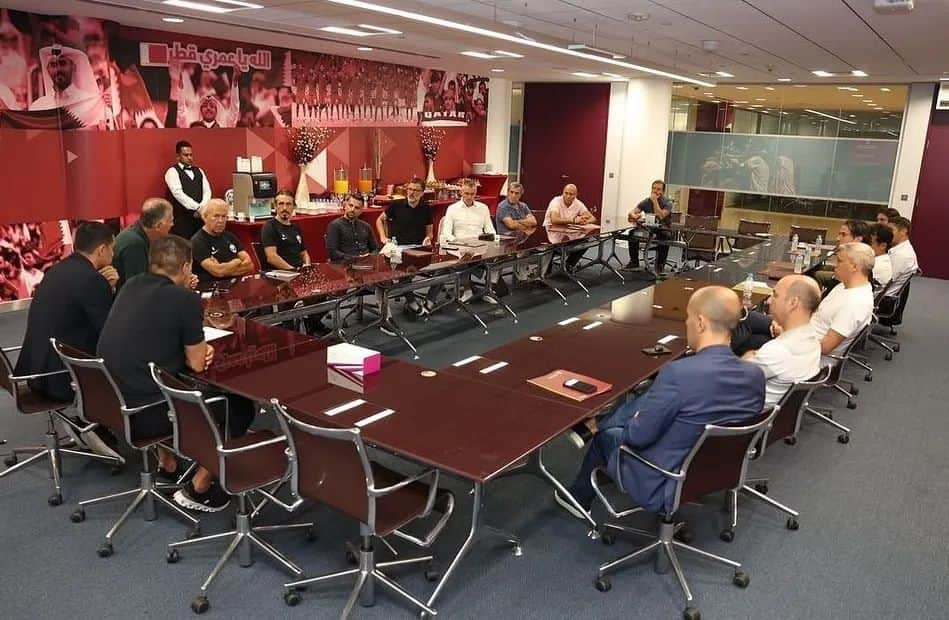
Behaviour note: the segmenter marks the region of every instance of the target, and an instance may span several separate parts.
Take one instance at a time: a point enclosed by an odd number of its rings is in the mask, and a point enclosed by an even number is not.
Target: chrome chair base
[[[62,455],[79,456],[108,463],[118,469],[123,465],[123,461],[114,457],[105,456],[82,449],[74,449],[71,440],[60,437],[54,425],[52,416],[50,415],[48,429],[45,435],[45,446],[14,448],[4,462],[7,467],[4,471],[0,472],[0,479],[43,459],[47,459],[50,472],[50,477],[53,483],[53,494],[47,499],[50,506],[59,506],[62,502]],[[18,462],[18,455],[31,455],[26,460]]]
[[[819,421],[831,426],[842,432],[838,437],[838,441],[844,444],[849,443],[849,439],[850,429],[832,418],[832,410],[810,406],[805,407],[805,413],[815,418]]]
[[[179,549],[216,541],[231,539],[225,551],[200,587],[199,593],[192,602],[191,607],[196,614],[204,613],[210,607],[206,593],[215,579],[233,554],[237,552],[240,567],[249,567],[254,563],[253,551],[255,547],[271,558],[284,570],[295,577],[300,577],[304,574],[300,568],[269,543],[257,534],[263,532],[298,530],[308,530],[308,538],[313,538],[314,523],[309,523],[264,526],[252,526],[251,514],[247,510],[247,498],[243,494],[237,496],[238,509],[235,521],[235,529],[225,532],[177,542],[169,544],[165,560],[169,563],[176,563],[180,560]]]
[[[348,618],[357,601],[364,607],[372,606],[375,602],[375,586],[377,582],[424,613],[433,616],[438,613],[431,607],[408,592],[393,580],[383,573],[380,569],[427,563],[432,564],[434,559],[432,555],[382,562],[375,562],[375,553],[372,543],[372,537],[364,534],[358,552],[359,567],[285,584],[284,601],[292,607],[300,602],[300,595],[297,590],[316,583],[322,583],[352,576],[356,576],[356,583],[341,614],[340,619]],[[426,576],[431,578],[428,570]]]
[[[768,489],[768,478],[762,478],[760,479],[746,479],[745,484],[741,487],[740,491],[755,499],[759,500],[788,515],[788,519],[786,525],[789,530],[797,530],[799,526],[798,518],[801,516],[799,512],[778,501],[767,495]]]
[[[71,514],[71,519],[75,524],[86,520],[85,507],[131,496],[135,496],[132,502],[105,535],[103,544],[97,550],[98,557],[110,557],[113,552],[113,537],[140,505],[143,509],[145,521],[153,521],[157,518],[156,501],[191,525],[191,536],[197,535],[200,530],[200,522],[164,495],[158,491],[176,490],[182,487],[182,483],[159,483],[155,481],[155,473],[149,469],[147,454],[143,454],[143,468],[140,474],[140,483],[138,487],[125,491],[78,502],[78,508]]]

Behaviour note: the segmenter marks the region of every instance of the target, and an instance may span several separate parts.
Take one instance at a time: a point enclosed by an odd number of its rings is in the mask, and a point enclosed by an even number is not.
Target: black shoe
[[[179,461],[177,461],[175,471],[166,471],[160,467],[157,469],[155,477],[158,482],[174,484],[178,482],[181,477],[188,468]]]
[[[189,510],[213,513],[218,512],[226,508],[230,502],[230,496],[226,494],[216,482],[212,482],[208,489],[202,493],[198,493],[194,488],[193,484],[190,480],[185,486],[174,494],[173,499],[180,506]]]
[[[579,449],[583,449],[586,444],[592,439],[593,434],[587,426],[582,422],[573,426],[570,431],[566,434],[567,439]]]

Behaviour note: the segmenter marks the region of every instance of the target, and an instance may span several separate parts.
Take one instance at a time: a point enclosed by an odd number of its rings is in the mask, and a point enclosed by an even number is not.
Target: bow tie
[[[184,170],[192,170],[195,168],[191,165],[184,165],[182,166]]]

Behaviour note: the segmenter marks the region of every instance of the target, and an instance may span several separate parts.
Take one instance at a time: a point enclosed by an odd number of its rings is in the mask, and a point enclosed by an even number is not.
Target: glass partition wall
[[[907,88],[899,85],[748,85],[708,88],[674,85],[666,168],[669,195],[676,201],[676,210],[722,217],[722,227],[736,227],[739,219],[769,220],[775,233],[785,232],[793,224],[835,229],[839,221],[852,218],[872,221],[878,208],[887,205],[896,160]]]

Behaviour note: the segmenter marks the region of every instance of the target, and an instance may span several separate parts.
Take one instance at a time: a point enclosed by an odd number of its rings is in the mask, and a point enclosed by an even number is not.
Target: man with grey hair
[[[738,322],[741,312],[740,300],[733,290],[720,286],[707,286],[693,293],[687,307],[686,329],[688,342],[696,354],[665,365],[648,391],[633,401],[629,401],[602,420],[570,491],[574,499],[587,512],[595,495],[589,477],[595,468],[607,467],[613,477],[620,468],[626,491],[635,503],[652,512],[668,511],[674,503],[675,482],[634,459],[619,459],[620,445],[628,445],[651,462],[668,471],[675,471],[700,437],[705,424],[739,422],[761,413],[765,394],[765,377],[760,367],[736,358],[729,346],[732,331]],[[578,507],[556,491],[554,500],[576,518],[584,518]]]
[[[200,282],[205,282],[242,276],[252,273],[254,269],[250,256],[243,248],[238,238],[232,233],[226,230],[228,206],[224,200],[215,198],[209,201],[202,211],[204,226],[191,237],[194,265],[193,270]]]
[[[783,329],[778,337],[768,341],[756,351],[750,351],[742,357],[761,367],[767,380],[765,406],[775,406],[793,384],[810,379],[818,373],[821,363],[821,345],[810,323],[812,315],[820,303],[820,287],[812,277],[801,275],[786,275],[776,284],[769,302],[769,313],[775,322]]]
[[[506,198],[499,203],[496,215],[496,224],[498,232],[502,234],[512,234],[520,231],[531,233],[537,226],[537,222],[528,205],[521,201],[524,191],[523,185],[518,182],[511,182],[508,187]]]
[[[839,245],[834,273],[837,279],[841,284],[833,288],[820,304],[810,321],[821,344],[821,351],[824,355],[841,353],[871,319],[874,306],[873,291],[869,280],[871,275],[875,259],[873,250],[863,242],[850,242]],[[775,335],[780,334],[781,328],[777,328]]]
[[[158,197],[152,197],[144,201],[138,221],[121,231],[115,240],[113,264],[119,275],[117,289],[121,288],[127,280],[148,270],[148,254],[151,241],[168,235],[174,223],[173,210],[169,201]]]

